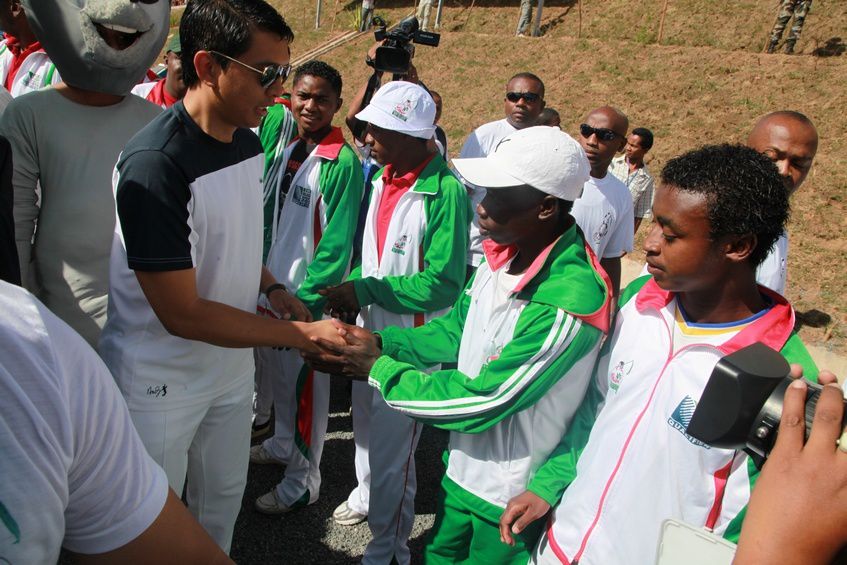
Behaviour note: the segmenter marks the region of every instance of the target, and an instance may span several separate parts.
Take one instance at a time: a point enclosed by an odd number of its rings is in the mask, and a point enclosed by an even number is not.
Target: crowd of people
[[[6,31],[0,70],[10,100],[0,116],[0,304],[0,559],[12,563],[55,563],[60,549],[110,562],[227,562],[250,464],[284,466],[278,485],[252,502],[257,513],[292,514],[319,499],[331,379],[351,379],[356,486],[330,517],[344,527],[367,521],[371,533],[362,564],[409,563],[416,487],[415,450],[425,424],[450,431],[436,517],[422,558],[428,563],[655,563],[668,519],[739,545],[735,563],[829,562],[847,541],[839,525],[847,515],[847,439],[841,445],[843,401],[833,374],[818,370],[794,329],[794,312],[785,297],[790,201],[812,167],[819,140],[813,123],[799,111],[775,110],[752,124],[746,145],[711,144],[677,155],[654,178],[644,160],[658,139],[610,104],[590,109],[569,135],[545,101],[544,80],[530,71],[517,72],[505,82],[503,117],[474,129],[452,161],[440,119],[442,100],[411,68],[400,80],[371,80],[357,88],[342,127],[336,125],[345,90],[339,70],[318,59],[290,68],[293,32],[280,13],[262,0],[188,0],[178,31],[168,40],[167,4],[117,0],[111,13],[23,0],[0,0],[0,22]],[[707,445],[686,432],[692,413],[718,360],[756,341],[772,347],[794,364],[793,375],[824,384],[810,441],[803,442],[803,380],[788,388],[777,446],[763,472],[745,453]],[[646,219],[646,272],[624,286],[621,263]],[[798,542],[816,505],[826,506],[825,521]],[[164,47],[164,77],[147,72]]]

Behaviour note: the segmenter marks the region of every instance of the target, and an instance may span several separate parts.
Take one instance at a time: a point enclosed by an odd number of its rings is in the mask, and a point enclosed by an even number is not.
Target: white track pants
[[[321,481],[320,464],[327,426],[328,418],[330,387],[329,375],[322,373],[316,373],[295,353],[299,368],[295,385],[296,395],[296,413],[293,445],[283,479],[276,487],[277,496],[288,506],[299,506],[313,502],[318,499]]]
[[[255,370],[254,379],[253,412],[253,422],[265,423],[270,417],[273,404],[273,399],[272,378],[268,371],[260,370],[261,359],[260,356],[260,348],[255,348],[254,353]]]
[[[407,543],[414,521],[414,499],[416,488],[416,480],[414,454],[420,436],[422,425],[391,408],[386,404],[379,392],[365,382],[354,382],[352,395],[354,437],[356,448],[355,462],[358,485],[348,496],[348,506],[358,512],[368,515],[368,522],[373,538],[367,547],[362,562],[366,565],[386,565],[394,559],[401,565],[407,565],[411,559]]]
[[[249,378],[242,378],[242,382],[234,389],[208,402],[161,411],[130,411],[133,422],[149,454],[166,472],[170,487],[180,495],[188,479],[186,494],[189,510],[215,541],[225,552],[229,552],[236,518],[239,512],[246,483],[249,460],[253,384]]]
[[[302,360],[297,350],[286,349],[280,350],[267,347],[256,348],[256,364],[257,382],[270,381],[273,399],[275,420],[274,427],[274,435],[263,442],[263,446],[273,457],[287,463],[293,449],[294,439],[294,422],[296,410],[296,392],[297,372],[302,364]]]

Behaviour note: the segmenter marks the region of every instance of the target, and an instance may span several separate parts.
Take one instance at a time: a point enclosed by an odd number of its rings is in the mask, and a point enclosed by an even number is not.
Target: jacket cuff
[[[357,300],[361,308],[373,303],[374,301],[371,293],[368,287],[369,282],[373,279],[369,277],[358,279],[352,281]]]
[[[399,345],[394,336],[400,329],[395,327],[389,326],[375,333],[380,336],[382,343],[382,355],[391,357],[394,356],[399,348]]]
[[[548,488],[545,488],[541,485],[531,481],[527,489],[527,491],[531,492],[539,497],[549,504],[553,508],[557,505],[561,497],[559,493]]]
[[[377,360],[372,367],[369,374],[368,379],[369,384],[381,392],[382,388],[384,382],[395,374],[397,367],[400,363],[387,355],[382,355]]]

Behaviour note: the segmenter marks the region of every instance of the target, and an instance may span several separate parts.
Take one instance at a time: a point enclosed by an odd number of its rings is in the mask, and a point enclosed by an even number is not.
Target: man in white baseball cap
[[[435,105],[430,95],[419,85],[401,81],[388,82],[375,93],[369,105],[355,116],[368,124],[363,141],[370,147],[372,157],[384,168],[375,175],[363,236],[361,264],[345,283],[321,291],[328,299],[328,307],[344,319],[359,312],[359,324],[376,331],[390,325],[409,329],[445,313],[459,295],[464,283],[470,207],[466,190],[449,169],[441,154],[429,152],[427,142],[434,134]],[[423,426],[388,406],[377,392],[362,381],[353,386],[353,424],[356,447],[357,486],[332,515],[337,523],[350,526],[367,519],[373,538],[362,557],[365,564],[408,563],[411,558],[407,543],[414,519],[414,497],[416,486],[414,452]]]
[[[425,554],[425,563],[525,563],[542,531],[544,521],[534,521],[549,510],[561,493],[556,490],[560,444],[587,389],[603,335],[608,331],[611,296],[609,282],[568,211],[589,177],[589,163],[577,141],[558,129],[540,126],[509,134],[488,157],[453,160],[463,178],[488,191],[476,210],[485,236],[483,262],[449,314],[415,329],[387,327],[376,333],[335,322],[348,345],[341,347],[320,343],[334,354],[323,359],[343,364],[343,373],[366,379],[387,405],[420,422],[450,430],[449,458],[435,524]],[[458,362],[458,369],[427,373],[424,368],[447,362]]]

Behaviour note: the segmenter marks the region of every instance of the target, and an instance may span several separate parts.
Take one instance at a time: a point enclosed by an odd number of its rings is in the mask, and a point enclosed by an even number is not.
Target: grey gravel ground
[[[322,483],[320,498],[315,504],[282,516],[267,516],[257,513],[253,508],[254,500],[272,488],[282,478],[283,466],[251,465],[241,511],[236,525],[231,554],[235,562],[243,564],[343,564],[358,563],[370,538],[370,532],[366,523],[350,527],[337,526],[331,518],[332,511],[344,500],[355,485],[353,458],[354,450],[349,402],[349,382],[337,378],[332,384],[330,415],[327,438],[321,463]],[[415,503],[416,519],[410,542],[413,563],[419,563],[426,535],[433,522],[439,484],[444,468],[441,457],[447,441],[447,433],[427,426],[423,431],[416,455],[418,486]]]

